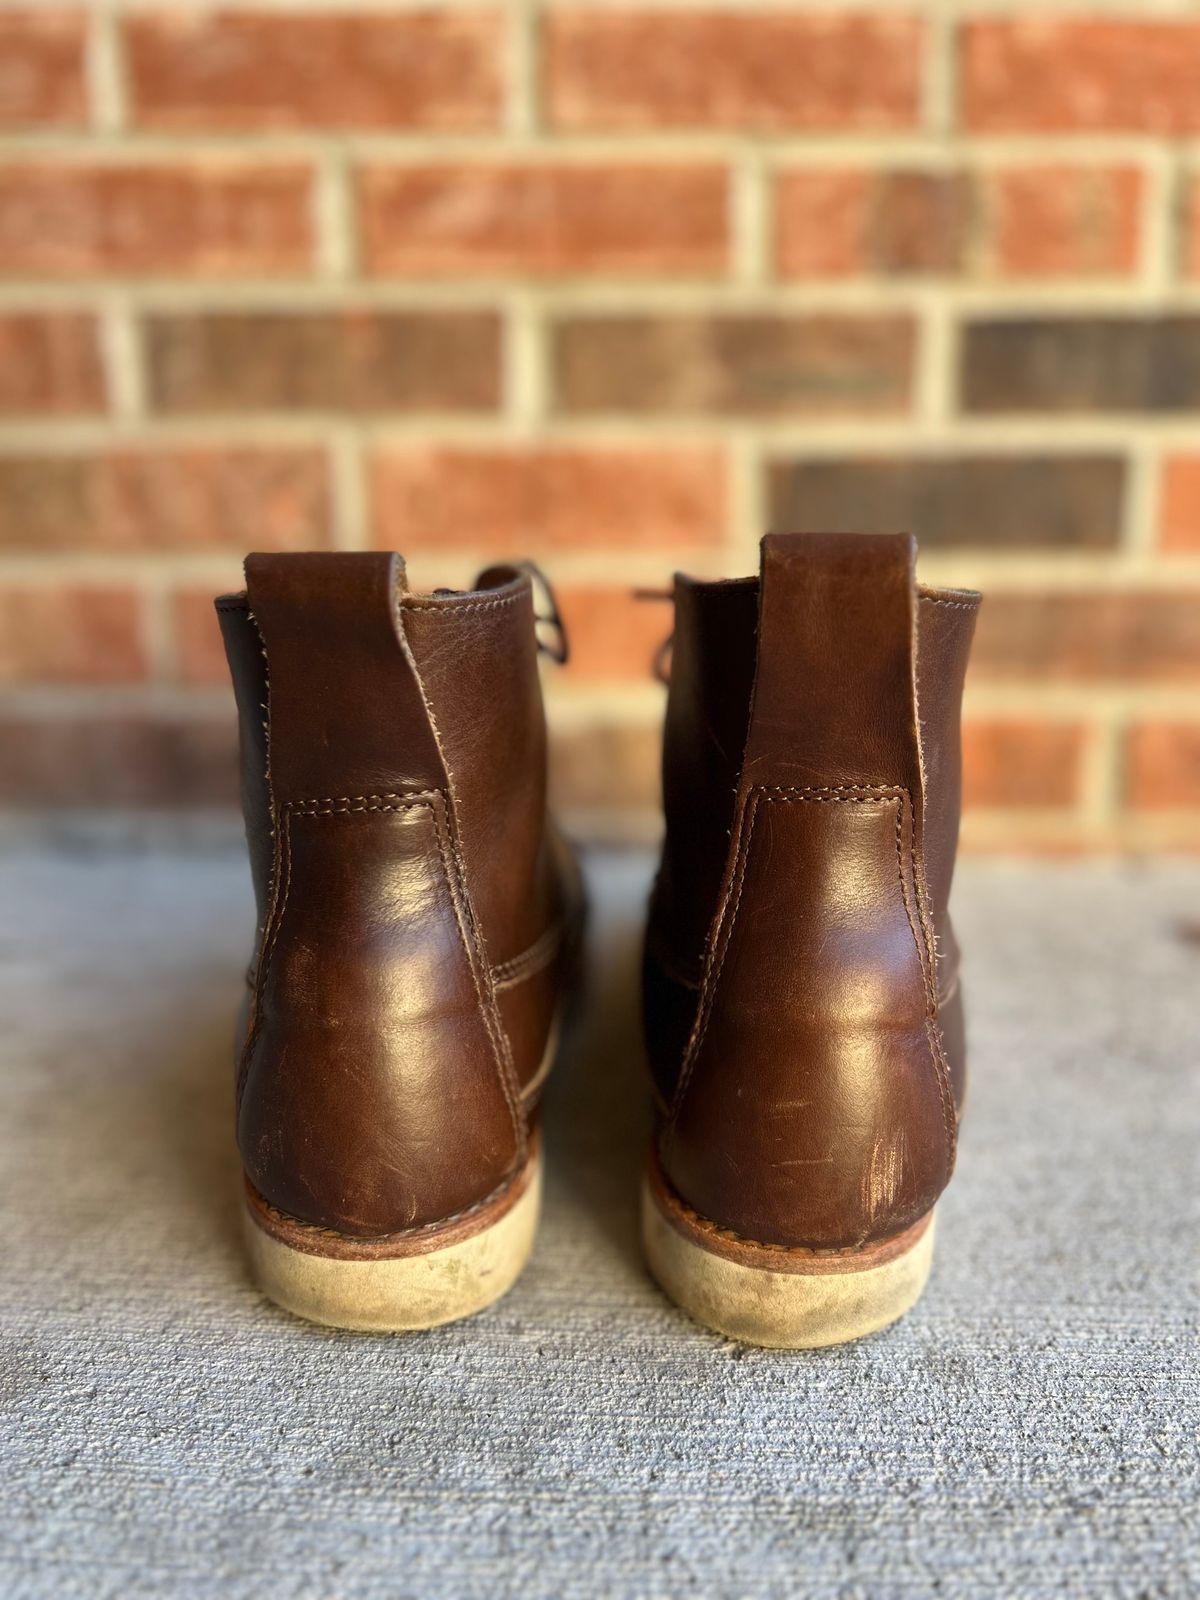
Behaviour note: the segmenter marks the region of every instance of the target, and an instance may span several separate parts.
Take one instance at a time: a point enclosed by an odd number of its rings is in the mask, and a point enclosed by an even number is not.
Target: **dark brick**
[[[963,410],[973,413],[1022,412],[1178,412],[1200,409],[1200,316],[1039,318],[973,322],[964,329],[960,378]]]
[[[660,803],[661,730],[655,725],[606,723],[555,732],[551,740],[550,767],[553,802],[566,809],[623,812],[656,810]]]
[[[191,413],[270,410],[417,410],[479,411],[496,409],[500,401],[502,336],[499,316],[490,312],[360,312],[187,314],[155,316],[147,321],[149,381],[152,404],[163,411]]]
[[[915,171],[896,171],[884,175],[868,226],[867,252],[879,271],[893,276],[909,273],[954,273],[961,269],[971,226],[973,197],[970,181],[962,173],[931,173]]]
[[[1086,455],[1058,456],[999,455],[936,457],[858,457],[773,463],[769,473],[771,519],[774,527],[816,531],[911,531],[924,546],[1059,547],[1113,548],[1120,540],[1126,465],[1118,456]]]
[[[236,735],[233,718],[169,719],[150,716],[101,716],[93,717],[0,717],[0,804],[15,806],[227,806],[237,803]]]
[[[914,342],[913,322],[905,316],[834,315],[806,317],[728,314],[711,316],[588,316],[563,320],[553,331],[553,364],[559,409],[570,412],[658,412],[766,415],[870,415],[903,413],[910,403]]]
[[[1200,591],[1123,590],[993,594],[986,597],[980,613],[971,666],[972,675],[981,679],[1019,681],[1200,682]]]

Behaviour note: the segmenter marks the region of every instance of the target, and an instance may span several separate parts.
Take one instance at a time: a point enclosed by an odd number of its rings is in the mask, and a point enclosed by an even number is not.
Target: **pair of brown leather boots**
[[[668,1293],[700,1322],[752,1343],[796,1347],[832,1344],[880,1329],[914,1304],[930,1271],[934,1206],[953,1169],[964,1078],[962,1003],[947,905],[958,831],[961,691],[979,596],[917,587],[907,536],[768,536],[759,578],[701,583],[678,575],[664,757],[666,835],[645,944],[644,1016],[657,1122],[642,1205],[649,1266]],[[318,1322],[373,1331],[424,1328],[481,1310],[512,1286],[534,1243],[541,1170],[538,1103],[579,951],[584,902],[576,864],[546,810],[546,731],[538,676],[534,581],[521,565],[488,569],[471,592],[409,593],[399,557],[373,554],[251,555],[245,594],[217,600],[239,710],[244,806],[259,925],[239,1043],[237,1111],[250,1254],[263,1289],[284,1307]]]

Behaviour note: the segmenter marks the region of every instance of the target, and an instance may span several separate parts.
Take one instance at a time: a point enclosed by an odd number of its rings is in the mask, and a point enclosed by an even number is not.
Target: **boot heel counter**
[[[431,793],[326,797],[285,803],[278,818],[275,885],[239,1080],[238,1139],[248,1177],[267,1202],[307,1222],[366,1237],[439,1223],[484,1200],[516,1170],[524,1154],[525,1133],[485,971],[475,943],[455,859],[444,795]]]
[[[785,1246],[842,1249],[889,1236],[911,1224],[931,1208],[953,1169],[954,1107],[938,1030],[931,935],[922,914],[913,843],[913,798],[901,787],[844,785],[835,787],[760,786],[749,791],[738,825],[734,867],[712,940],[697,1017],[661,1153],[664,1170],[681,1197],[696,1211],[745,1238]],[[796,915],[795,883],[806,884],[803,915]]]

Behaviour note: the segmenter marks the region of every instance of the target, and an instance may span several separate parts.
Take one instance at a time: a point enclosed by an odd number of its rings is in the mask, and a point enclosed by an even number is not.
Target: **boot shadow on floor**
[[[568,1214],[571,1228],[602,1233],[608,1245],[632,1262],[640,1260],[637,1205],[651,1123],[640,1020],[640,962],[646,898],[651,867],[648,857],[598,850],[586,853],[584,863],[591,903],[585,977],[562,1040],[546,1096],[545,1131],[547,1170],[546,1215],[550,1221],[560,1212]]]

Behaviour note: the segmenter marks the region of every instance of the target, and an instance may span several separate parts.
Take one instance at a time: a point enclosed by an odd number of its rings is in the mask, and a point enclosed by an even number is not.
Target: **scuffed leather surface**
[[[677,1190],[703,1215],[749,1239],[792,1246],[845,1247],[897,1232],[929,1210],[949,1175],[952,1107],[941,1087],[928,1036],[928,1009],[907,855],[911,811],[906,793],[848,794],[755,789],[743,822],[737,888],[715,943],[715,970],[662,1152]]]
[[[482,1200],[516,1169],[530,1132],[519,1090],[538,1070],[559,996],[563,956],[498,994],[493,977],[494,951],[519,968],[523,950],[568,921],[567,861],[546,817],[544,728],[527,578],[501,574],[495,590],[432,605],[405,593],[403,563],[388,554],[248,557],[246,623],[222,609],[241,720],[248,835],[269,845],[267,911],[239,1071],[238,1139],[250,1178],[271,1203],[303,1220],[361,1236],[430,1225]],[[266,703],[267,738],[257,737]]]
[[[288,805],[281,816],[283,890],[265,950],[237,1133],[247,1172],[262,1195],[290,1214],[349,1233],[367,1236],[435,1223],[482,1199],[514,1167],[524,1134],[502,1080],[444,858],[441,795],[364,805]]]
[[[845,1248],[899,1231],[930,1207],[950,1175],[965,1066],[956,948],[945,911],[959,823],[959,707],[977,597],[918,595],[913,576],[915,548],[908,538],[806,535],[766,539],[759,583],[695,585],[711,626],[702,641],[687,622],[673,668],[664,756],[667,839],[647,937],[644,990],[648,1051],[664,1121],[661,1155],[668,1176],[688,1203],[722,1226],[764,1243]],[[754,663],[755,685],[741,713],[745,736],[740,754],[699,762],[713,723],[701,684],[720,676],[722,646],[743,686],[747,656]],[[938,987],[952,997],[941,1029]],[[724,710],[721,727],[737,728],[737,710]]]

